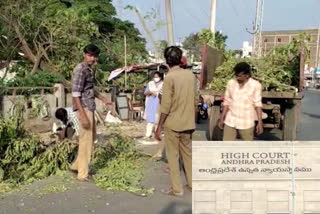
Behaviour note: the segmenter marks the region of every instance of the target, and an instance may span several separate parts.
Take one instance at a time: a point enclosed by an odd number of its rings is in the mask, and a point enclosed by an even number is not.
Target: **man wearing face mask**
[[[94,112],[96,108],[95,97],[99,99],[106,105],[113,105],[107,99],[94,89],[94,76],[92,67],[97,63],[97,59],[100,52],[99,48],[92,44],[85,46],[83,53],[83,61],[76,66],[73,73],[72,95],[73,99],[73,110],[77,112],[77,116],[81,124],[79,132],[79,144],[78,155],[74,163],[70,167],[71,170],[79,172],[78,173],[77,179],[81,181],[88,181],[89,165],[91,158],[93,142],[95,141],[96,132],[95,123]]]
[[[234,68],[235,75],[235,79],[230,80],[227,85],[223,105],[224,105],[222,113],[218,124],[219,128],[224,129],[223,141],[232,141],[236,140],[237,133],[238,131],[242,140],[251,141],[253,140],[254,134],[255,118],[257,118],[258,122],[256,129],[256,132],[258,135],[263,133],[262,112],[262,88],[260,83],[252,78],[251,77],[251,69],[250,65],[245,62],[242,62],[237,64]]]
[[[159,106],[159,96],[161,89],[162,91],[163,79],[163,75],[159,72],[155,72],[153,76],[153,80],[149,82],[145,91],[146,99],[146,104],[145,115],[147,123],[146,132],[146,138],[149,139],[152,137],[152,134],[156,124],[157,124],[157,114]]]

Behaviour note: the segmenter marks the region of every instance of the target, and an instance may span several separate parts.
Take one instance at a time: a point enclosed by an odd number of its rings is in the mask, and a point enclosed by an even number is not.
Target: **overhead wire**
[[[238,20],[241,20],[241,17],[238,12],[232,1],[232,0],[227,1],[229,2],[235,14],[238,18]],[[244,23],[241,22],[241,26],[242,24],[245,30],[246,29],[246,25],[245,27]]]
[[[204,2],[203,1],[203,0],[199,0],[198,2],[200,6],[199,7],[203,13],[204,14],[208,16],[209,18],[210,16],[210,15],[208,11],[206,10],[206,6]],[[206,1],[208,2],[208,0],[204,0]]]
[[[196,20],[195,24],[196,23],[198,23],[202,21],[197,17],[193,15],[190,11],[191,11],[193,10],[189,8],[188,9],[187,4],[182,4],[184,9],[189,16],[194,20],[192,21]]]

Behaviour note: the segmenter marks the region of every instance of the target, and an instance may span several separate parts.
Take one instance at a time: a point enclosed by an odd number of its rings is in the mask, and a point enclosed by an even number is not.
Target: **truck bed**
[[[304,93],[302,92],[279,92],[267,91],[263,91],[262,93],[262,97],[265,98],[270,98],[287,99],[302,99],[304,95]],[[200,91],[200,95],[218,96],[222,96],[224,95],[224,91],[215,91],[207,89],[206,90],[202,90]]]

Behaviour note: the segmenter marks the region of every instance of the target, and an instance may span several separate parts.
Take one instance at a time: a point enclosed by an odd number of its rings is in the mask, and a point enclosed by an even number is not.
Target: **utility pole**
[[[314,87],[315,83],[315,78],[317,81],[317,69],[319,66],[319,47],[320,37],[319,39],[320,35],[320,24],[318,27],[317,39],[316,54],[315,64],[315,68],[312,75],[312,84]]]
[[[125,67],[127,66],[127,48],[126,33],[124,36],[124,55]],[[127,68],[125,68],[125,90],[127,89]]]
[[[153,37],[152,33],[147,26],[147,25],[144,18],[141,14],[139,10],[139,9],[134,7],[133,9],[136,13],[142,25],[142,26],[146,33],[149,39],[154,47],[157,53],[157,45]]]
[[[316,68],[319,67],[319,47],[320,37],[319,39],[320,35],[320,25],[318,26],[317,41],[316,56],[315,66]]]
[[[262,43],[262,37],[261,33],[263,20],[263,16],[264,0],[257,0],[256,11],[256,15],[254,29],[252,33],[250,32],[248,32],[254,35],[253,40],[253,48],[254,48],[253,52],[255,56],[261,57],[262,47],[261,49]]]
[[[167,25],[167,35],[168,45],[170,46],[174,45],[173,27],[173,26],[171,5],[171,0],[165,0],[166,19]]]
[[[215,31],[216,19],[216,2],[217,4],[216,0],[212,0],[211,5],[211,18],[210,25],[210,29],[213,34],[214,35],[215,35]]]

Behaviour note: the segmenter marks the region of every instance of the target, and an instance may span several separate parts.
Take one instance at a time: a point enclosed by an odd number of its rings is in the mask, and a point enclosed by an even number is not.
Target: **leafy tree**
[[[147,52],[145,48],[146,41],[141,37],[139,32],[132,23],[115,18],[116,12],[110,0],[20,0],[12,1],[0,0],[0,30],[1,34],[6,36],[16,49],[2,49],[5,45],[2,38],[0,43],[2,51],[0,57],[6,60],[9,55],[18,58],[18,51],[23,52],[23,58],[31,63],[31,69],[29,66],[25,67],[25,74],[33,74],[38,71],[48,70],[54,72],[64,74],[66,78],[70,78],[73,67],[80,61],[83,47],[87,44],[92,42],[98,45],[102,50],[100,61],[104,64],[99,68],[105,71],[110,71],[124,64],[123,55],[123,35],[127,34],[128,59],[128,63],[135,63],[147,60]]]
[[[187,51],[187,57],[188,61],[192,61],[193,58],[193,61],[200,61],[201,59],[202,48],[202,44],[199,40],[198,33],[192,33],[186,38],[182,44],[184,49],[188,50]]]
[[[204,29],[199,33],[193,33],[188,36],[183,43],[183,48],[187,50],[188,51],[187,56],[190,59],[188,60],[193,59],[193,61],[201,61],[202,46],[204,45],[208,45],[212,47],[213,48],[220,50],[225,50],[227,37],[220,32],[218,31],[215,32],[215,36],[210,30]]]
[[[188,50],[187,56],[189,59],[187,60],[199,61],[201,60],[201,56],[202,46],[204,45],[208,45],[212,47],[213,48],[224,51],[226,47],[226,41],[228,37],[228,36],[223,35],[221,32],[217,31],[215,33],[215,37],[213,34],[210,30],[204,29],[199,33],[193,33],[188,36],[184,41],[182,44],[184,49]]]
[[[228,37],[227,36],[222,34],[220,31],[216,31],[214,35],[213,34],[210,30],[206,29],[203,29],[198,35],[199,40],[202,44],[206,44],[210,46],[219,50],[225,50],[226,44],[225,44]]]

